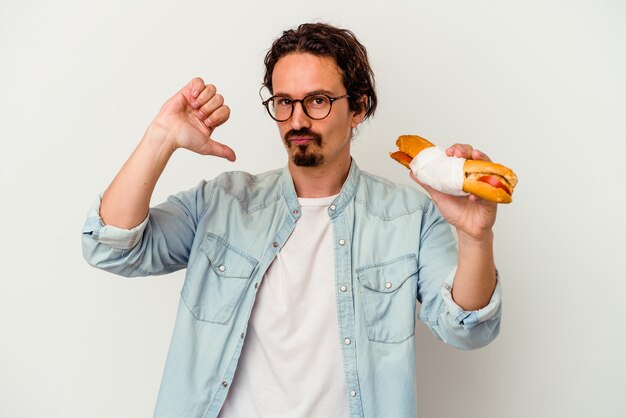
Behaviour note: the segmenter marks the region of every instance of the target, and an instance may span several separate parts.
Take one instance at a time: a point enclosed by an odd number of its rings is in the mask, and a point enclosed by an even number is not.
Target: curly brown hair
[[[342,72],[344,86],[349,96],[350,109],[359,112],[366,106],[364,120],[374,113],[377,105],[374,76],[368,60],[366,48],[359,42],[353,32],[323,23],[304,23],[295,28],[284,31],[281,37],[275,40],[265,57],[265,73],[263,85],[273,94],[272,76],[275,65],[281,57],[293,53],[308,53],[319,56],[324,56],[333,58]],[[366,105],[360,99],[364,94],[368,99]]]

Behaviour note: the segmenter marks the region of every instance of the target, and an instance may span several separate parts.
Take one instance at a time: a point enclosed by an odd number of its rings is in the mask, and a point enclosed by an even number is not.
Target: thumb
[[[236,155],[234,151],[228,146],[216,141],[211,140],[211,145],[210,150],[207,154],[213,155],[219,157],[227,159],[229,161],[234,162],[236,159]]]

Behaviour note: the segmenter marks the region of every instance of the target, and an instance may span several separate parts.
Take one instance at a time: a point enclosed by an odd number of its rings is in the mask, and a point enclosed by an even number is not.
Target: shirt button
[[[272,246],[274,247],[272,248],[278,248],[279,245],[278,242],[273,242]]]
[[[393,286],[392,285],[390,282],[386,282],[385,285],[386,288],[389,289]]]
[[[340,239],[338,242],[340,246],[341,244],[341,246],[345,245],[346,241],[344,239]]]
[[[342,292],[346,292],[347,290],[347,286],[343,285],[340,286],[340,291]]]
[[[345,344],[347,345],[351,344],[351,340],[350,338],[346,338],[344,341]]]
[[[335,211],[336,210],[336,206],[333,204],[331,204],[329,208],[331,211]]]
[[[356,392],[355,390],[352,390],[350,393],[351,396],[354,397],[355,397],[357,393]]]
[[[298,215],[299,214],[299,210],[293,210],[293,213],[294,215]]]
[[[225,381],[222,381],[221,383],[223,387],[227,387],[228,385],[229,384]]]
[[[218,268],[220,272],[224,272],[225,271],[225,267],[224,265],[220,265]]]

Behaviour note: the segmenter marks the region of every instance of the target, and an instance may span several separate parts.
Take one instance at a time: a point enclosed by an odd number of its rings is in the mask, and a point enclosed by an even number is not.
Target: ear
[[[365,116],[366,110],[368,107],[369,101],[368,103],[368,98],[366,95],[362,95],[358,101],[361,105],[359,110],[354,112],[352,117],[351,126],[353,129],[363,122]]]

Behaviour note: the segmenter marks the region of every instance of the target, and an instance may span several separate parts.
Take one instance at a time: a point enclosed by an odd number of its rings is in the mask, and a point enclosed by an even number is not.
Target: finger
[[[456,157],[470,159],[473,151],[473,147],[468,144],[455,144],[446,149],[446,155]]]
[[[477,160],[488,161],[492,161],[488,156],[481,151],[475,149],[472,154],[471,159]]]
[[[217,90],[215,86],[210,83],[202,88],[195,99],[191,104],[194,109],[199,109],[205,104],[215,95]]]
[[[187,84],[186,88],[189,92],[190,96],[188,97],[191,99],[196,99],[201,91],[204,89],[205,85],[204,81],[201,77],[197,77],[193,79]]]
[[[208,127],[214,129],[219,126],[220,126],[228,120],[230,116],[230,108],[226,105],[222,105],[211,113],[211,115],[204,120],[204,124]]]
[[[496,208],[498,203],[487,200],[475,195],[471,194],[470,193],[468,197],[470,201],[471,201],[486,207],[491,207]]]
[[[216,94],[199,109],[196,112],[197,116],[203,119],[211,116],[213,112],[214,112],[224,104],[224,97],[220,94]]]

